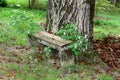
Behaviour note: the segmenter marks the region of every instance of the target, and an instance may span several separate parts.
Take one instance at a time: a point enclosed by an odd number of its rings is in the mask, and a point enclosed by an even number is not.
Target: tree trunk
[[[120,8],[120,0],[116,0],[116,6]]]
[[[39,8],[39,0],[31,0],[31,3],[30,8],[40,9]]]
[[[46,24],[46,30],[50,32],[56,33],[60,28],[65,26],[67,24],[76,24],[78,30],[81,34],[81,35],[85,36],[85,37],[89,44],[88,47],[92,49],[93,47],[93,22],[94,12],[95,0],[49,0],[48,3],[47,21]]]
[[[32,9],[35,5],[35,0],[31,0],[31,7]]]
[[[116,0],[110,0],[111,4],[116,4]]]
[[[30,4],[30,0],[28,2],[29,8],[31,8]]]

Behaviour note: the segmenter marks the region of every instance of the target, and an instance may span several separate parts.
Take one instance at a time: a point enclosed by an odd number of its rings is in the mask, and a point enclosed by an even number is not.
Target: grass
[[[18,8],[19,7],[15,6],[19,4],[21,9],[22,8],[25,9],[23,8],[28,8],[29,4],[29,1],[28,3],[29,0],[24,0],[26,1],[20,0],[7,0],[9,8],[10,7]],[[49,0],[39,0],[40,7],[39,5],[40,9],[45,9],[46,8],[47,2]],[[13,5],[13,6],[12,7],[12,5]]]
[[[9,80],[7,79],[16,80],[81,80],[93,80],[94,78],[97,80],[114,80],[113,76],[100,72],[99,73],[100,68],[98,69],[94,68],[97,66],[90,64],[86,64],[74,65],[71,67],[67,67],[60,69],[61,70],[55,68],[51,65],[50,64],[46,64],[46,61],[44,60],[40,64],[37,60],[39,56],[39,55],[35,57],[35,54],[27,54],[25,51],[24,53],[21,49],[21,52],[13,52],[17,50],[16,49],[14,50],[13,48],[12,52],[0,45],[0,79],[2,75],[3,80]],[[0,44],[6,44],[12,46],[26,46],[28,45],[27,38],[27,34],[28,32],[33,33],[42,29],[37,24],[39,21],[44,22],[46,21],[46,11],[42,9],[40,10],[31,9],[31,10],[26,7],[28,7],[28,3],[27,0],[23,1],[24,0],[17,0],[19,1],[13,0],[7,0],[8,4],[20,4],[21,6],[21,8],[17,8],[13,7],[12,8],[8,6],[7,8],[0,8]],[[95,25],[94,29],[94,33],[95,39],[100,39],[108,35],[110,35],[119,36],[120,34],[119,29],[120,31],[120,23],[119,25],[120,18],[118,14],[114,15],[113,13],[112,15],[110,14],[100,13],[95,16],[100,17],[97,19],[95,19],[94,25]],[[45,8],[47,0],[40,0],[40,4],[45,6],[42,7],[41,5],[41,8]],[[69,70],[70,68],[70,72]]]
[[[26,33],[29,32],[33,33],[34,32],[40,30],[40,27],[36,24],[40,21],[45,23],[46,11],[40,10],[34,10],[36,9],[29,10],[21,9],[5,8],[0,8],[0,15],[1,13],[0,20],[1,25],[2,23],[2,28],[0,24],[0,26],[1,30],[0,28],[0,38],[1,36],[0,42],[14,45],[23,45],[23,46],[27,45],[26,41],[27,41],[26,37],[27,37]],[[120,27],[120,23],[119,25],[120,18],[118,14],[114,15],[102,13],[100,14],[95,15],[98,17],[95,21],[94,33],[95,35],[94,34],[95,39],[100,39],[106,37],[108,35],[120,36],[120,31],[119,33]],[[20,38],[21,37],[23,38]]]
[[[95,24],[94,29],[95,39],[101,39],[109,35],[114,36],[118,36],[119,38],[120,34],[120,21],[119,23],[120,19],[119,15],[120,16],[119,14],[112,14],[108,13],[110,14],[106,13],[100,13],[98,14],[97,14],[94,22],[94,26]]]
[[[27,79],[32,80],[93,80],[94,77],[97,80],[114,80],[114,78],[109,75],[95,71],[98,70],[94,68],[95,66],[89,64],[87,65],[82,64],[78,65],[68,66],[60,69],[56,69],[56,68],[49,64],[46,64],[46,60],[43,60],[40,64],[37,60],[38,57],[33,56],[33,55],[34,54],[30,55],[32,57],[29,57],[29,54],[23,53],[20,55],[18,54],[20,53],[16,54],[20,56],[13,56],[13,54],[15,55],[16,53],[12,53],[14,52],[10,53],[9,52],[9,57],[13,57],[9,60],[11,60],[11,61],[8,63],[4,63],[3,61],[2,65],[0,62],[0,76],[2,76],[2,79],[5,80],[9,79],[12,80],[29,80]],[[18,62],[19,61],[16,61],[17,58],[17,57],[22,58],[22,61]],[[6,55],[6,51],[2,51],[4,55],[5,53]],[[11,59],[13,59],[13,60],[12,61]],[[6,56],[8,56],[7,54]],[[23,57],[24,55],[24,59]],[[15,59],[13,58],[16,58],[16,59]]]
[[[40,21],[44,22],[45,21],[46,11],[43,11],[39,10],[39,11],[32,9],[34,10],[28,10],[18,9],[4,8],[0,8],[0,15],[1,13],[0,20],[1,25],[0,28],[0,43],[4,43],[8,44],[12,45],[10,44],[17,45],[21,45],[25,46],[27,43],[26,44],[27,37],[26,39],[27,35],[28,32],[32,33],[36,31],[38,31],[42,28],[36,24]]]

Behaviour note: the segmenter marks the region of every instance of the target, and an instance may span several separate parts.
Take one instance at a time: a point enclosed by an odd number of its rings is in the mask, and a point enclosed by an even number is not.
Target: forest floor
[[[0,80],[38,80],[57,80],[55,79],[64,80],[102,80],[120,80],[120,69],[119,71],[120,65],[120,44],[120,38],[117,38],[112,36],[108,36],[102,40],[95,40],[94,43],[94,49],[101,59],[99,59],[96,55],[95,62],[91,64],[82,62],[78,65],[67,67],[63,69],[62,68],[58,69],[54,66],[51,64],[46,64],[46,61],[43,59],[41,59],[41,55],[40,54],[36,54],[38,56],[34,56],[36,55],[31,53],[33,53],[33,52],[31,48],[26,47],[14,46],[10,46],[1,44],[0,47]],[[68,70],[69,67],[72,70]],[[106,64],[103,63],[104,61]],[[102,61],[103,59],[103,62]]]
[[[102,40],[95,40],[94,43],[94,49],[98,54],[101,59],[111,68],[116,69],[114,68],[119,68],[120,70],[120,38],[118,38],[114,36],[109,36],[107,37]]]

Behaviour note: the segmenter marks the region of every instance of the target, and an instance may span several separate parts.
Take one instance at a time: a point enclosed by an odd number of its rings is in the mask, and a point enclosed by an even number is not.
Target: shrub
[[[56,34],[60,36],[64,39],[73,41],[73,42],[69,47],[76,56],[80,55],[81,54],[85,51],[85,49],[87,46],[87,42],[84,37],[85,36],[80,35],[80,33],[76,30],[76,26],[73,24],[70,24],[66,25],[64,29],[60,29]]]
[[[7,4],[6,0],[0,0],[0,6],[2,7],[6,7],[7,5]]]

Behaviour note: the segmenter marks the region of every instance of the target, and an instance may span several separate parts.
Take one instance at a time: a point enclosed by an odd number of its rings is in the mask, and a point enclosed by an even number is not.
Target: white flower
[[[79,41],[80,44],[82,44],[82,41]]]
[[[82,38],[80,37],[79,35],[78,39]]]
[[[15,6],[19,7],[22,5],[18,4]]]
[[[85,52],[85,49],[83,49],[83,52]]]
[[[88,49],[87,45],[85,49]]]
[[[65,28],[63,27],[62,25],[61,29]]]
[[[74,47],[75,48],[77,48],[76,44]]]
[[[29,34],[30,32],[31,31],[26,32]]]
[[[85,40],[88,41],[88,39]]]
[[[66,35],[65,31],[63,34]]]
[[[87,37],[87,35],[85,35],[85,40]]]

